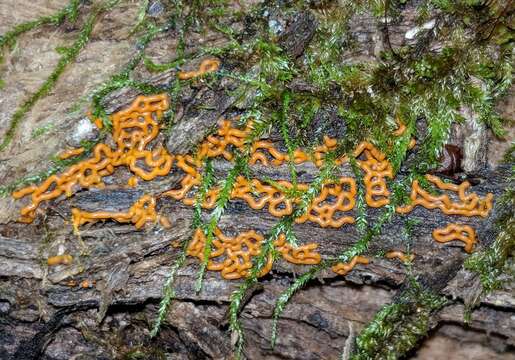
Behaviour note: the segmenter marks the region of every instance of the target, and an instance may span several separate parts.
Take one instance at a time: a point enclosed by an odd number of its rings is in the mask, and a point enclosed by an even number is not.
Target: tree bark
[[[158,198],[158,212],[167,216],[172,224],[171,230],[149,224],[143,229],[110,221],[83,226],[77,238],[70,223],[71,209],[116,211],[127,210],[143,194],[159,194],[178,185],[182,175],[176,168],[168,175],[130,189],[116,186],[127,181],[130,172],[121,169],[106,181],[105,190],[79,190],[70,198],[60,198],[42,207],[43,213],[30,225],[15,222],[23,202],[6,197],[0,201],[0,358],[25,359],[100,359],[129,358],[144,354],[149,358],[198,359],[230,359],[233,355],[226,313],[231,294],[241,282],[224,280],[217,272],[207,272],[202,291],[197,293],[194,287],[199,266],[197,258],[188,258],[186,266],[180,269],[176,283],[176,296],[159,336],[150,340],[149,331],[156,317],[164,282],[179,251],[174,245],[192,236],[193,208],[165,197]],[[308,267],[276,260],[272,272],[261,279],[262,288],[255,292],[241,312],[246,339],[246,356],[251,359],[337,359],[353,343],[353,339],[381,307],[393,301],[407,279],[407,268],[397,261],[374,257],[369,265],[357,267],[344,277],[327,270],[294,296],[279,320],[279,337],[275,349],[270,346],[271,322],[274,303],[281,292]],[[412,271],[428,289],[448,297],[451,302],[431,318],[431,334],[409,358],[416,359],[446,358],[515,359],[515,297],[510,283],[482,300],[466,325],[464,319],[464,302],[481,290],[478,277],[462,268],[466,257],[461,244],[439,244],[432,239],[431,231],[452,222],[472,225],[477,231],[479,249],[488,246],[496,236],[495,220],[506,210],[497,202],[488,218],[452,216],[418,207],[408,216],[417,221],[410,246],[416,257]],[[67,114],[69,93],[78,98],[89,92],[102,78],[95,75],[91,85],[83,88],[82,77],[72,68],[64,81],[29,114],[26,124],[7,153],[0,153],[0,184],[8,184],[15,178],[43,170],[49,166],[48,156],[64,148],[77,132],[77,124],[84,114]],[[189,153],[211,131],[220,118],[231,116],[246,108],[247,101],[234,95],[235,81],[225,78],[214,85],[201,82],[185,89],[179,96],[171,136],[161,139],[171,153]],[[107,63],[118,70],[125,61],[119,53],[131,44],[123,35],[130,26],[122,21],[124,13],[135,14],[134,8],[122,6],[100,22],[80,62],[92,67],[87,74],[106,67],[101,63],[102,51],[111,42],[120,42],[111,47],[113,54]],[[295,232],[301,244],[317,242],[322,257],[334,256],[357,241],[359,236],[353,224],[334,229],[307,222],[295,225]],[[357,40],[357,47],[347,54],[346,61],[377,61],[378,50],[386,45],[384,25],[368,14],[353,16],[349,31]],[[252,210],[243,201],[231,200],[219,224],[224,233],[233,236],[243,231],[254,230],[264,235],[279,220],[267,212]],[[313,37],[318,22],[310,12],[301,12],[284,19],[270,6],[271,17],[277,17],[283,26],[278,35],[279,43],[293,58],[299,57]],[[509,168],[490,162],[491,166],[473,170],[477,184],[470,189],[482,197],[492,192],[497,200],[508,184]],[[369,249],[370,255],[391,250],[405,242],[402,235],[406,216],[396,215],[380,235],[374,238]],[[389,44],[395,48],[410,42],[405,33],[415,27],[414,9],[406,6],[401,23],[392,25],[388,28]],[[4,126],[18,97],[31,89],[30,84],[23,83],[28,89],[9,93],[9,85],[2,92],[0,126]],[[169,58],[176,44],[176,34],[167,34],[156,40],[149,49],[151,56]],[[137,92],[130,88],[113,93],[105,104],[109,113],[120,110],[132,102]],[[256,178],[289,179],[289,166],[270,167],[251,165],[251,175]],[[157,86],[165,86],[176,78],[176,69],[155,76],[138,67],[138,74]],[[320,170],[307,163],[297,166],[299,182],[312,182]],[[61,252],[74,254],[73,264],[47,267],[46,258]],[[54,123],[52,132],[37,140],[27,136],[51,115]],[[38,40],[43,50],[54,44],[44,37],[50,29],[44,29],[19,41]],[[215,160],[214,166],[216,178],[224,178],[232,165],[229,161]],[[209,32],[190,36],[204,40],[204,46],[219,44],[224,40]],[[294,79],[290,84],[296,91],[317,92]],[[9,84],[18,78],[10,63],[5,74]],[[369,223],[380,217],[381,210],[368,208]],[[339,168],[341,175],[352,176],[349,165]],[[481,141],[497,147],[493,139],[482,135]],[[16,23],[0,12],[0,22]],[[65,31],[58,31],[58,38],[66,42],[68,37]],[[23,5],[12,8],[24,19]],[[272,132],[268,137],[279,144],[280,136]],[[195,53],[202,49],[193,45],[185,51]],[[69,286],[87,279],[89,286]],[[41,60],[46,66],[54,60],[50,57]],[[467,134],[455,141],[467,142]],[[222,63],[230,64],[232,59],[222,59]],[[199,62],[186,65],[196,69]],[[36,52],[38,45],[26,51]]]

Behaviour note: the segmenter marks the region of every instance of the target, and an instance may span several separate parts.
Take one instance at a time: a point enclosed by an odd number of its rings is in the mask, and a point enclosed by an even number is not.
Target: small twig
[[[349,334],[345,342],[343,352],[341,358],[341,360],[349,360],[354,349],[354,345],[356,336],[353,325],[353,321],[349,321]]]
[[[389,49],[394,56],[396,60],[401,61],[402,59],[394,50],[391,44],[390,40],[388,22],[388,16],[387,16],[389,5],[389,0],[385,0],[384,16],[385,26],[385,31],[386,41]]]
[[[486,41],[490,40],[493,35],[497,25],[498,24],[500,20],[507,11],[512,8],[512,0],[509,0],[506,5],[495,19],[490,31],[487,37],[480,39],[480,41]],[[487,1],[487,6],[489,6],[488,3]]]

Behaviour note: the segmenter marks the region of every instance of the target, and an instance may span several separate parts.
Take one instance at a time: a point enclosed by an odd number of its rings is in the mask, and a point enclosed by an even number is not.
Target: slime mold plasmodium
[[[116,167],[126,166],[136,175],[145,180],[151,180],[156,177],[168,174],[172,166],[173,158],[164,148],[159,146],[153,150],[146,149],[159,133],[159,125],[157,121],[169,105],[167,95],[157,95],[147,97],[139,96],[128,109],[118,112],[112,116],[113,130],[113,139],[116,145],[114,149],[105,144],[97,144],[92,151],[93,156],[73,165],[60,175],[52,175],[38,186],[32,185],[14,192],[13,197],[17,199],[30,195],[32,202],[21,210],[21,221],[30,223],[34,220],[38,207],[42,202],[56,199],[62,195],[71,196],[74,190],[80,188],[104,188],[103,178],[113,174]]]
[[[338,263],[332,267],[333,272],[334,272],[339,275],[345,275],[351,271],[352,271],[355,266],[359,264],[366,265],[370,263],[369,259],[363,256],[354,256],[349,263]]]
[[[298,217],[295,221],[300,224],[309,221],[317,223],[321,226],[338,228],[346,224],[354,223],[354,218],[344,215],[337,217],[338,213],[352,210],[355,204],[356,186],[354,179],[342,176],[339,180],[324,185],[321,192],[312,202],[305,215]],[[287,181],[277,181],[274,186],[266,184],[257,179],[249,180],[242,176],[238,176],[230,198],[244,200],[252,209],[260,210],[266,207],[269,213],[276,217],[280,217],[292,214],[294,200],[290,199],[280,190],[276,186],[286,189],[292,189],[294,185]],[[184,194],[196,184],[200,183],[200,174],[190,175],[180,189],[166,192],[165,194],[173,197],[178,200],[182,200],[184,204],[191,206],[195,203],[195,197],[184,197]],[[202,206],[208,209],[214,208],[219,189],[215,188],[209,191]],[[297,184],[297,189],[304,192],[308,189],[309,184]]]
[[[156,199],[149,195],[145,195],[137,200],[131,207],[128,212],[109,212],[105,211],[93,212],[88,212],[75,208],[72,209],[72,221],[75,232],[78,233],[80,226],[86,223],[95,222],[99,220],[104,220],[111,219],[121,223],[133,223],[137,230],[141,228],[148,222],[156,222],[159,217],[156,212]]]
[[[208,73],[217,71],[220,65],[220,61],[217,59],[207,59],[202,61],[197,71],[193,71],[185,72],[182,71],[178,73],[178,78],[181,80],[187,80],[202,76]]]
[[[228,279],[235,279],[244,278],[248,273],[252,266],[252,258],[260,254],[261,250],[261,245],[264,239],[262,235],[253,230],[241,233],[235,237],[231,237],[224,235],[220,229],[216,228],[214,232],[215,237],[212,243],[213,249],[209,257],[207,269],[213,271],[220,271],[223,278]],[[276,249],[286,261],[296,264],[312,265],[320,263],[321,258],[320,254],[316,252],[317,244],[310,244],[304,245],[294,248],[286,242],[285,234],[281,234],[275,242]],[[188,255],[197,257],[203,262],[206,236],[201,229],[197,229],[187,251]],[[266,265],[261,272],[260,276],[265,276],[272,268],[273,260],[270,255]]]
[[[443,228],[439,228],[434,230],[432,234],[434,239],[438,242],[442,243],[446,243],[452,241],[461,241],[465,243],[464,249],[467,253],[471,253],[476,242],[476,237],[475,230],[471,226],[467,225],[463,225],[452,223]]]
[[[47,260],[47,264],[48,266],[67,265],[71,264],[73,262],[73,258],[71,255],[67,254],[62,254],[64,255],[58,255],[50,257]]]
[[[205,158],[223,158],[228,161],[235,160],[234,150],[242,150],[253,129],[252,120],[242,128],[235,127],[231,120],[221,120],[217,132],[206,137],[195,154],[171,154],[156,141],[160,130],[159,120],[170,104],[167,95],[138,96],[130,107],[111,116],[114,147],[99,143],[93,148],[91,156],[70,167],[61,174],[51,176],[38,186],[32,185],[14,192],[12,196],[17,199],[30,195],[31,202],[21,210],[21,221],[32,222],[41,203],[65,196],[71,196],[75,190],[82,188],[104,188],[104,177],[112,175],[117,167],[124,166],[133,173],[126,185],[130,187],[137,187],[140,180],[147,181],[169,174],[173,167],[184,173],[177,188],[165,190],[159,194],[159,198],[171,198],[193,207],[196,202],[195,190],[202,184],[201,171]],[[475,193],[465,194],[470,185],[467,181],[459,185],[445,183],[435,175],[426,175],[427,180],[441,190],[453,192],[453,198],[446,194],[433,195],[423,189],[415,179],[412,185],[411,204],[395,208],[398,213],[407,214],[418,205],[431,209],[439,209],[447,215],[487,216],[492,207],[493,194],[481,198]],[[314,222],[321,227],[339,228],[356,220],[347,213],[355,209],[357,190],[356,181],[350,177],[341,177],[325,182],[304,213],[295,219],[296,223]],[[238,279],[246,276],[252,266],[252,258],[260,254],[264,236],[252,230],[230,237],[216,227],[212,244],[213,248],[208,260],[207,269],[220,272],[225,279]],[[286,194],[295,187],[290,181],[282,180],[268,183],[260,180],[237,176],[229,198],[243,201],[254,210],[266,209],[272,216],[279,217],[291,215],[299,200]],[[368,206],[376,208],[390,204],[386,178],[393,179],[393,169],[385,154],[367,140],[357,146],[353,153],[359,167],[364,171],[365,201]],[[165,228],[174,228],[169,220],[156,212],[156,195],[147,194],[138,199],[127,211],[112,212],[104,211],[90,212],[72,208],[72,221],[75,232],[82,224],[108,220],[133,224],[140,230],[147,223],[159,223]],[[317,251],[318,244],[310,243],[295,248],[288,243],[283,233],[273,242],[278,255],[292,264],[311,265],[320,263],[321,255]],[[265,166],[279,166],[290,162],[289,154],[279,150],[269,140],[258,140],[251,144],[249,163]],[[471,226],[451,224],[447,228],[434,230],[433,235],[437,242],[460,240],[466,243],[465,251],[471,252],[475,241],[475,233]],[[323,142],[309,153],[297,148],[293,153],[293,164],[311,162],[318,167],[322,166],[326,155],[337,147],[337,140],[325,136]],[[197,229],[186,253],[203,260],[206,236],[203,230]],[[338,263],[332,268],[335,273],[345,275],[358,264],[367,265],[370,260],[363,256],[356,256],[348,263]],[[213,187],[208,190],[201,207],[208,209],[214,209],[221,188]],[[412,261],[414,257],[395,250],[385,254],[388,259],[398,258],[401,262]],[[63,151],[61,159],[83,154],[85,150],[80,148]],[[203,63],[199,72],[215,71],[220,63]],[[309,183],[297,183],[296,190],[303,192],[309,190]],[[274,257],[270,257],[261,275],[268,273],[272,267]],[[407,129],[399,120],[396,136],[402,135]],[[345,155],[335,161],[340,165],[348,161]]]
[[[63,160],[72,157],[77,156],[83,153],[86,150],[82,147],[78,148],[76,148],[63,151],[63,152],[58,155],[59,159]]]
[[[413,181],[412,190],[410,196],[411,204],[397,208],[397,212],[405,214],[413,210],[415,206],[419,205],[429,209],[440,209],[443,213],[449,215],[476,216],[487,217],[493,205],[493,194],[489,193],[482,199],[476,193],[466,194],[466,190],[471,186],[467,180],[458,185],[446,183],[436,176],[427,174],[425,178],[441,190],[448,190],[458,194],[459,202],[453,201],[447,194],[439,195],[432,195],[421,187],[416,179]]]
[[[385,256],[388,259],[397,259],[404,263],[411,262],[415,259],[415,254],[405,254],[404,252],[397,250],[391,250],[386,253]]]

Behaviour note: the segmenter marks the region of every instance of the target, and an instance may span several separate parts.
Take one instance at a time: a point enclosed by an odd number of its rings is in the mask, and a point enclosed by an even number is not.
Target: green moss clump
[[[483,290],[483,294],[487,294],[501,287],[503,282],[500,279],[501,275],[505,274],[506,270],[505,266],[507,262],[508,257],[513,256],[515,249],[515,218],[513,212],[510,218],[503,222],[498,235],[492,245],[485,250],[475,253],[466,260],[465,264],[465,268],[479,274]],[[515,197],[515,193],[511,192],[510,196]],[[512,200],[512,207],[514,205]]]
[[[505,157],[505,162],[511,165],[511,174],[508,179],[508,183],[512,184],[497,201],[497,208],[502,211],[501,215],[497,221],[496,226],[498,233],[497,237],[489,247],[473,254],[465,261],[465,268],[478,274],[480,278],[483,290],[481,295],[485,295],[499,288],[503,283],[500,276],[510,273],[506,269],[507,262],[509,257],[514,255],[515,251],[515,188],[513,185],[515,181],[515,144],[508,151]],[[513,280],[513,273],[511,277]]]
[[[421,285],[413,279],[411,279],[409,288],[403,292],[396,302],[386,306],[379,311],[372,320],[356,339],[356,350],[350,359],[357,360],[384,359],[392,360],[401,358],[417,345],[420,340],[427,335],[430,328],[430,317],[447,303],[446,299],[427,290],[423,289]]]

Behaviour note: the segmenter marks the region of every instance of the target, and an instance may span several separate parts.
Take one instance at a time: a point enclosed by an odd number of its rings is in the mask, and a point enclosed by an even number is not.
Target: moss
[[[62,24],[67,19],[71,22],[75,22],[78,16],[79,12],[80,0],[71,0],[68,5],[52,15],[39,17],[38,19],[22,23],[15,26],[10,30],[1,36],[0,37],[0,52],[6,47],[13,47],[19,36],[27,32],[44,25],[52,25],[56,26]],[[3,61],[3,58],[0,53],[0,65]]]
[[[491,245],[484,249],[471,255],[465,262],[465,268],[478,274],[482,285],[482,294],[483,296],[501,287],[503,283],[501,277],[510,273],[507,269],[508,263],[508,259],[514,255],[515,251],[515,189],[513,185],[515,178],[515,161],[514,154],[515,146],[512,146],[508,151],[505,157],[506,164],[511,164],[511,173],[506,181],[512,185],[507,188],[503,194],[497,201],[497,208],[500,209],[500,215],[496,223],[497,236]],[[510,279],[513,279],[513,274],[511,274]],[[473,306],[476,304],[469,304]]]
[[[203,276],[207,268],[212,249],[212,245],[215,235],[215,231],[229,201],[238,176],[244,171],[243,167],[247,166],[249,157],[244,154],[237,154],[234,167],[230,170],[225,179],[221,184],[221,188],[216,201],[215,207],[212,212],[208,222],[202,226],[203,229],[206,235],[206,243],[204,249],[203,260],[200,268],[196,286],[196,290],[200,291],[202,287]],[[207,193],[207,190],[202,189],[203,192]],[[206,181],[210,180],[207,176]],[[204,183],[206,187],[208,184]]]
[[[128,351],[127,351],[121,355],[121,360],[164,360],[167,358],[164,350],[160,348],[154,347],[144,346],[140,345],[135,347]]]
[[[50,123],[43,126],[37,128],[33,130],[31,134],[31,138],[34,139],[38,138],[43,135],[51,131],[56,126],[52,123]]]
[[[171,69],[176,68],[184,63],[184,59],[179,59],[163,64],[158,64],[154,62],[150,59],[146,57],[145,56],[144,61],[145,66],[149,71],[157,73],[166,71]]]
[[[171,109],[165,114],[166,134],[170,133],[180,92],[191,83],[176,79],[162,89],[133,79],[133,73],[142,62],[150,72],[161,73],[182,65],[188,57],[185,53],[188,32],[213,30],[226,37],[227,45],[214,48],[202,48],[200,55],[210,54],[227,58],[228,66],[207,79],[209,85],[225,77],[232,79],[239,85],[232,95],[244,100],[247,110],[241,118],[242,123],[253,117],[254,130],[247,140],[247,145],[272,128],[280,134],[290,157],[298,146],[315,147],[318,140],[310,130],[314,120],[325,108],[336,108],[346,134],[339,139],[338,149],[327,157],[325,164],[307,191],[289,190],[288,197],[297,199],[293,213],[280,219],[267,233],[260,255],[254,258],[254,265],[246,279],[231,296],[230,327],[235,337],[237,356],[242,353],[245,339],[239,316],[246,294],[258,281],[258,276],[270,256],[274,256],[274,242],[282,232],[289,243],[295,245],[297,241],[294,230],[295,218],[304,213],[325,182],[334,176],[334,159],[351,151],[361,140],[368,139],[385,152],[396,173],[404,172],[404,178],[390,182],[391,201],[374,224],[370,224],[364,199],[363,177],[355,161],[351,156],[351,165],[358,184],[356,224],[360,237],[359,241],[301,275],[280,295],[275,306],[272,343],[276,338],[277,320],[293,295],[331,265],[367,252],[370,244],[395,215],[395,206],[409,202],[409,186],[415,178],[427,189],[432,188],[422,175],[438,165],[441,150],[447,140],[451,127],[461,121],[460,110],[465,106],[470,107],[497,136],[503,136],[503,121],[495,111],[496,100],[505,95],[512,83],[512,48],[505,32],[507,17],[503,9],[491,4],[484,6],[475,1],[424,0],[419,5],[419,22],[427,21],[430,15],[438,17],[438,28],[414,45],[394,50],[389,46],[381,55],[381,63],[345,63],[343,57],[357,45],[349,31],[349,21],[354,14],[367,11],[382,20],[388,16],[390,24],[397,21],[406,2],[402,0],[381,1],[369,0],[334,4],[327,10],[315,10],[319,24],[314,37],[302,58],[293,60],[282,48],[264,18],[264,9],[279,9],[284,17],[310,7],[304,1],[290,1],[259,4],[244,12],[230,8],[227,1],[220,0],[183,2],[179,0],[169,2],[164,23],[147,17],[148,1],[142,0],[134,31],[139,34],[136,53],[122,69],[94,91],[90,96],[94,116],[102,118],[106,129],[110,126],[104,105],[105,99],[114,91],[128,87],[147,93],[167,91],[172,99]],[[357,339],[356,359],[395,358],[409,352],[428,331],[430,316],[447,302],[411,279],[408,287],[394,302],[381,310]],[[237,161],[227,177],[219,182],[220,196],[207,222],[203,224],[201,204],[206,193],[215,183],[210,162],[206,162],[204,176],[196,198],[194,228],[203,227],[206,233],[207,245],[195,288],[200,291],[211,248],[213,233],[227,205],[236,176],[248,174],[248,149],[237,155]],[[513,249],[513,238],[508,235],[514,224],[505,219],[504,228],[491,248],[471,257],[467,262],[468,268],[480,273],[486,292],[496,287],[506,259]],[[163,297],[151,335],[156,335],[175,296],[174,283],[178,269],[184,265],[190,239],[186,239],[163,286]],[[162,65],[150,60],[144,53],[155,37],[173,28],[178,34],[176,58]],[[37,100],[48,92],[64,69],[64,64],[53,80],[25,103],[11,125],[10,137],[21,119]],[[64,168],[81,157],[63,161],[54,159],[53,168],[38,176],[24,179],[1,190],[4,194],[23,184],[29,184]],[[411,137],[416,137],[418,145],[411,169],[403,169]],[[71,62],[84,44],[78,41],[76,50],[61,49],[63,63]],[[402,240],[409,253],[413,222],[407,218]],[[442,51],[430,51],[427,45],[432,36],[443,43]],[[397,127],[396,118],[408,127],[401,136],[391,136]],[[295,91],[291,85],[293,79],[303,82],[310,91]],[[232,20],[244,21],[248,26],[244,33],[232,25]],[[424,119],[428,131],[417,132],[416,121]],[[295,168],[290,161],[290,176],[294,184],[297,176]],[[83,33],[85,42],[91,30],[87,21]],[[268,183],[277,186],[276,182],[268,179]]]
[[[425,289],[415,280],[411,279],[409,288],[402,293],[397,301],[384,307],[375,315],[373,320],[362,330],[356,341],[356,349],[351,358],[355,360],[366,359],[396,359],[401,358],[417,345],[422,338],[426,336],[430,328],[430,317],[447,303],[446,299]]]
[[[507,273],[505,266],[507,263],[508,257],[513,256],[515,249],[515,225],[514,214],[512,213],[510,218],[506,218],[500,225],[500,231],[492,245],[486,249],[474,254],[466,260],[465,267],[469,270],[473,271],[479,274],[483,290],[484,295],[489,293],[499,288],[503,283],[500,276]],[[515,198],[515,193],[511,192],[510,196]]]
[[[9,126],[0,145],[0,153],[9,145],[13,138],[16,130],[20,123],[26,115],[33,107],[37,101],[46,96],[51,91],[66,68],[68,64],[74,61],[80,52],[88,42],[95,22],[98,16],[104,9],[103,6],[92,11],[85,21],[83,27],[74,43],[68,48],[61,50],[62,55],[55,68],[49,76],[36,92],[29,96],[15,112],[10,121]]]

